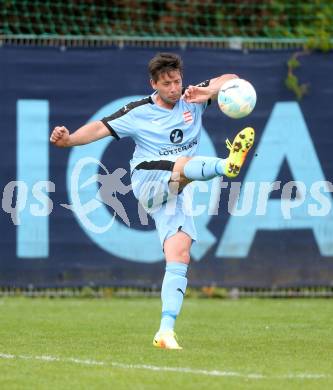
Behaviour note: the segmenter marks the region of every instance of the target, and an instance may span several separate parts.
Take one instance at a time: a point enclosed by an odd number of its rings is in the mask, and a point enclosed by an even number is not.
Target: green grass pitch
[[[159,325],[160,303],[158,298],[62,299],[1,298],[0,303],[0,389],[11,389],[183,389],[333,389],[333,301],[326,299],[293,299],[289,300],[257,299],[225,300],[189,298],[185,300],[182,313],[178,320],[176,330],[184,350],[174,351],[153,349],[152,338]]]

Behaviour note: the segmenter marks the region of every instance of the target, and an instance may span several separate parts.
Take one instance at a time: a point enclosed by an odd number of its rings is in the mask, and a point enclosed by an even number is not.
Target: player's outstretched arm
[[[57,126],[54,128],[50,137],[50,142],[56,146],[61,147],[67,147],[87,144],[95,141],[110,135],[110,132],[104,124],[100,121],[95,121],[87,124],[81,127],[77,130],[71,134],[70,134],[68,129],[64,126]]]
[[[219,91],[222,85],[227,81],[231,79],[238,78],[238,76],[234,74],[225,74],[219,77],[211,79],[209,85],[205,87],[201,86],[196,86],[190,85],[185,91],[183,97],[187,102],[196,103],[203,103],[210,99],[216,99]]]

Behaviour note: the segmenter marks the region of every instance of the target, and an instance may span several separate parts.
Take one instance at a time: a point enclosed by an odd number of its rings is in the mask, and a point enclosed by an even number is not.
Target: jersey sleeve
[[[111,115],[103,118],[102,121],[109,130],[112,136],[118,140],[124,137],[134,137],[135,118],[132,110],[130,110],[126,105]]]
[[[195,104],[196,110],[200,111],[199,112],[201,116],[205,110],[207,107],[207,106],[211,104],[211,99],[209,99],[209,100],[203,103],[197,103]],[[204,81],[196,85],[196,86],[201,87],[207,87],[210,83],[210,79],[208,79]],[[183,93],[184,93],[186,89],[187,88],[183,88],[182,94]]]
[[[201,103],[199,104],[201,111],[201,115],[204,112],[208,105],[209,106],[211,103],[211,99],[209,99],[209,100],[203,103]],[[204,81],[196,85],[199,87],[207,87],[210,83],[210,79],[208,79]]]

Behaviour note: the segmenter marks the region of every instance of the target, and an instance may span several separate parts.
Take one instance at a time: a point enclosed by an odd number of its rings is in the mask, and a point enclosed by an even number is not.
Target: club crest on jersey
[[[187,111],[183,113],[183,118],[185,123],[189,123],[193,122],[193,118],[191,112],[189,111]]]

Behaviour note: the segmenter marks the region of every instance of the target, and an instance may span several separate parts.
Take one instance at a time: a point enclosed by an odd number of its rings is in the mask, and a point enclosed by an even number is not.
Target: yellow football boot
[[[250,127],[246,127],[237,134],[232,144],[230,142],[227,138],[226,145],[230,152],[226,162],[225,171],[225,176],[232,178],[236,177],[239,173],[249,151],[254,143],[255,133],[254,129]]]

